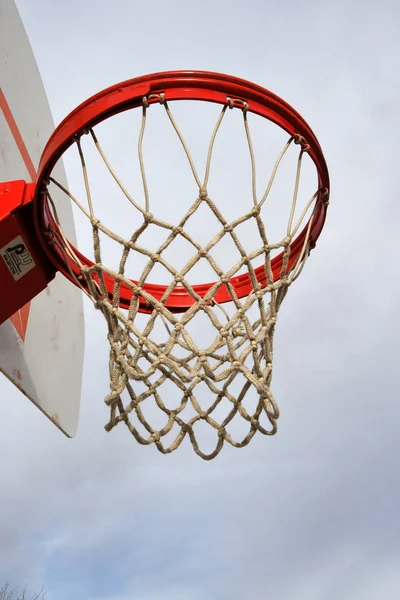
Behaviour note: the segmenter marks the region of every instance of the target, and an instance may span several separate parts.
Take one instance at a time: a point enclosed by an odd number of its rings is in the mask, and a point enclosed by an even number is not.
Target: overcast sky
[[[214,462],[203,462],[184,443],[174,455],[162,456],[155,448],[139,446],[122,426],[107,434],[103,428],[108,416],[103,400],[108,388],[108,350],[102,317],[86,305],[86,351],[80,427],[76,439],[67,439],[6,381],[0,381],[1,424],[0,428],[1,483],[0,502],[0,583],[7,581],[36,590],[45,586],[49,600],[231,600],[276,598],[282,600],[398,600],[400,593],[399,369],[397,363],[400,328],[398,225],[400,221],[397,140],[400,125],[399,34],[400,7],[394,0],[346,2],[208,1],[133,2],[17,0],[43,79],[56,123],[88,96],[111,84],[146,73],[174,69],[203,69],[229,73],[259,83],[284,98],[306,118],[319,138],[330,169],[332,192],[327,222],[317,247],[283,305],[277,328],[273,390],[281,410],[278,435],[272,438],[257,437],[242,451],[227,446]]]

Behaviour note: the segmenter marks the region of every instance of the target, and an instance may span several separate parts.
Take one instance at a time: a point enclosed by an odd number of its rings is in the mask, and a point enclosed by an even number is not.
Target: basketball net
[[[232,99],[222,109],[210,140],[204,178],[199,177],[188,148],[163,94],[158,94],[157,98],[176,133],[184,150],[199,193],[184,216],[175,224],[159,220],[152,215],[142,148],[150,97],[143,97],[138,153],[146,207],[141,207],[131,196],[111,166],[92,128],[87,131],[111,175],[134,209],[142,214],[141,224],[126,240],[106,227],[96,216],[81,140],[76,139],[86,190],[87,207],[52,177],[52,182],[65,192],[90,221],[93,234],[95,265],[85,265],[63,235],[61,227],[52,241],[80,268],[81,278],[72,276],[106,318],[110,350],[109,369],[111,390],[105,401],[110,408],[110,419],[106,427],[107,432],[123,421],[136,440],[143,445],[155,444],[160,452],[169,453],[178,448],[185,438],[189,439],[196,453],[206,461],[216,457],[226,442],[236,447],[245,447],[257,432],[267,435],[276,434],[279,410],[271,390],[274,333],[279,310],[290,286],[300,274],[311,249],[310,232],[318,203],[328,201],[327,190],[317,190],[304,206],[299,218],[295,219],[303,155],[308,151],[307,141],[300,136],[290,137],[276,159],[267,187],[260,198],[256,191],[256,167],[247,114],[248,106],[244,100]],[[233,221],[228,221],[207,191],[214,143],[227,109],[241,109],[251,164],[252,188],[252,209]],[[269,195],[282,158],[292,144],[298,144],[299,150],[292,202],[283,239],[271,245],[260,211]],[[219,225],[219,232],[205,245],[201,245],[185,229],[185,225],[202,204],[206,204]],[[199,261],[206,259],[215,273],[215,281],[202,296],[188,280],[188,274]],[[227,271],[217,263],[211,251],[226,236],[230,236],[241,257]],[[181,235],[193,248],[193,253],[183,268],[177,268],[165,259],[164,252]],[[161,298],[154,297],[144,285],[157,262],[170,273],[170,282]],[[202,312],[215,332],[213,340],[206,348],[199,344],[187,328]],[[122,250],[117,272],[103,264],[100,232],[119,244]],[[251,220],[255,223],[259,238],[258,249],[247,254],[237,232],[239,225]],[[141,246],[140,237],[150,225],[161,228],[165,233],[165,240],[154,253]],[[147,257],[147,264],[137,281],[131,281],[124,272],[130,253],[139,253]],[[215,447],[210,453],[200,448],[196,428],[201,420],[217,432]],[[181,286],[193,300],[190,306],[180,314],[167,305],[171,293]],[[155,427],[145,415],[146,402],[153,399],[166,418],[163,427]],[[241,298],[230,280],[244,270],[251,281],[251,292]],[[291,261],[291,245],[311,210],[298,259]],[[229,424],[239,415],[248,424],[247,432],[236,440]],[[126,310],[120,307],[121,285],[131,290],[131,301]],[[174,404],[162,394],[162,386],[168,381],[175,385]],[[282,251],[279,277],[274,276],[271,260],[276,251]],[[222,289],[229,294],[230,312],[216,298]],[[258,258],[266,272],[261,283],[252,262]],[[257,397],[254,410],[246,409],[244,403],[246,393]],[[115,280],[112,298],[107,292],[104,278],[108,274]],[[141,328],[137,316],[144,304],[148,315],[147,322]],[[161,321],[165,334],[162,340],[153,333]],[[47,194],[56,222],[57,215],[48,189]],[[228,407],[223,416],[217,410],[222,402]],[[252,307],[257,308],[257,319],[251,319],[249,314]],[[242,384],[232,392],[233,384],[238,378]]]

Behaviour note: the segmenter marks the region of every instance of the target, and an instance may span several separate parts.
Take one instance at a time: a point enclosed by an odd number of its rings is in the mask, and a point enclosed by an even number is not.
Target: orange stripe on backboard
[[[12,113],[2,89],[0,87],[0,109],[3,113],[11,133],[17,146],[30,177],[32,181],[36,181],[36,170],[34,166],[21,134]],[[30,301],[16,313],[10,317],[11,322],[23,341],[25,339],[30,309]]]
[[[36,181],[36,170],[34,166],[21,134],[12,113],[5,96],[1,88],[0,89],[0,109],[3,113],[12,135],[19,150],[30,177],[32,181]]]
[[[23,341],[25,340],[27,326],[30,309],[31,302],[26,303],[19,311],[10,317],[11,322]]]

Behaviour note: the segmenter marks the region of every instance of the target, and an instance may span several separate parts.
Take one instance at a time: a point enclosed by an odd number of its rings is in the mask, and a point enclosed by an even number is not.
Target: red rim
[[[319,142],[306,122],[291,106],[274,94],[255,84],[231,76],[203,71],[170,71],[135,78],[110,87],[87,100],[70,113],[55,130],[44,149],[39,166],[34,204],[35,226],[45,253],[58,270],[74,283],[76,282],[70,271],[78,278],[80,270],[72,260],[68,262],[56,245],[49,245],[47,233],[49,229],[57,230],[57,226],[52,217],[42,183],[47,181],[55,164],[63,154],[85,130],[118,113],[142,106],[142,98],[151,94],[165,94],[165,101],[180,100],[200,100],[214,102],[223,105],[229,104],[228,97],[248,102],[248,110],[273,122],[292,136],[301,136],[309,146],[308,152],[316,167],[318,175],[318,189],[323,190],[317,199],[310,234],[311,246],[315,245],[325,222],[327,208],[326,193],[329,189],[329,176],[326,163]],[[187,310],[196,301],[183,286],[176,286],[164,304],[173,312],[181,312]],[[243,274],[230,280],[239,298],[246,296],[253,290],[249,274]],[[307,232],[307,224],[292,243],[288,268],[292,266],[301,254]],[[168,286],[145,283],[143,290],[160,301]],[[133,291],[126,286],[120,285],[120,306],[128,309]],[[278,281],[281,273],[283,252],[272,259],[273,281]],[[231,301],[232,297],[227,287],[222,284],[213,298],[220,303]],[[192,285],[195,293],[203,297],[214,283]],[[266,270],[261,266],[254,271],[261,286],[266,284]],[[115,283],[114,277],[103,274],[108,293],[112,296]],[[84,266],[94,266],[91,261],[75,250]],[[149,312],[145,300],[140,300],[140,312]],[[148,100],[149,104],[156,103],[160,100],[156,97]]]

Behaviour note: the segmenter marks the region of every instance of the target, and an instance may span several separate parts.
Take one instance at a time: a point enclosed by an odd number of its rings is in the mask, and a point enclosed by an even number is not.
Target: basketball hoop
[[[278,311],[290,285],[299,275],[323,228],[329,199],[329,176],[323,153],[313,132],[301,116],[283,100],[259,86],[234,77],[201,71],[174,71],[135,78],[106,89],[80,105],[56,128],[43,153],[39,167],[33,202],[35,228],[42,249],[53,266],[88,295],[107,320],[110,349],[110,393],[106,400],[112,411],[107,431],[123,421],[141,444],[155,444],[162,453],[172,452],[188,435],[196,453],[206,460],[215,458],[226,441],[236,447],[246,446],[257,431],[267,435],[275,434],[279,411],[271,392],[273,339]],[[156,103],[163,106],[184,150],[197,187],[197,195],[184,216],[174,223],[162,222],[151,212],[144,164],[141,148],[147,114]],[[253,183],[252,209],[233,222],[226,219],[209,195],[207,187],[214,142],[227,110],[241,111],[251,160]],[[144,208],[135,202],[111,166],[96,136],[95,127],[106,119],[132,109],[142,109],[143,117],[139,145],[139,160],[146,200]],[[142,222],[127,239],[112,231],[96,217],[81,139],[85,135],[89,135],[118,187],[142,216]],[[204,179],[199,177],[185,141],[173,116],[170,103],[193,100],[220,104],[221,112],[210,140]],[[292,205],[286,231],[278,242],[270,243],[260,212],[268,196],[284,154],[293,143],[299,150]],[[247,114],[253,113],[274,123],[288,134],[288,140],[277,158],[265,194],[259,199],[255,190],[255,161]],[[91,261],[65,238],[51,195],[50,183],[58,188],[86,214],[92,228],[95,260]],[[52,168],[72,145],[77,146],[85,185],[88,209],[55,179]],[[219,232],[205,245],[200,244],[184,230],[187,220],[205,202],[219,224]],[[315,166],[318,180],[317,188],[296,223],[294,219],[303,154],[308,154]],[[163,252],[179,235],[192,245],[194,253],[183,268],[177,268],[165,260]],[[206,347],[198,346],[186,327],[200,314],[206,315],[215,330],[215,339]],[[210,252],[226,236],[230,236],[241,258],[223,271]],[[122,248],[119,269],[115,271],[103,263],[99,233],[113,239]],[[250,220],[255,223],[260,239],[257,251],[249,254],[244,249],[237,234],[237,226]],[[218,432],[214,451],[205,452],[199,448],[195,427],[201,420]],[[200,259],[206,259],[215,273],[215,281],[208,283],[190,283],[187,276]],[[143,248],[139,238],[150,225],[165,229],[165,239],[156,252]],[[129,279],[124,271],[130,253],[142,253],[149,259],[145,269],[136,279]],[[144,415],[143,407],[148,398],[153,398],[167,420],[162,428],[154,428]],[[160,390],[166,381],[173,382],[180,396],[179,402],[171,409],[161,397]],[[161,263],[172,277],[168,285],[149,283],[148,277],[156,263]],[[228,425],[238,413],[248,424],[248,432],[240,441],[234,440]],[[259,397],[253,413],[244,408],[243,399],[250,390]],[[231,407],[220,423],[215,419],[215,410],[224,398]],[[167,334],[160,343],[153,334],[155,323],[161,320]],[[241,392],[231,395],[230,387],[239,374],[244,380]],[[210,397],[207,409],[198,399],[196,388],[207,391]],[[258,319],[252,322],[248,318],[250,307],[259,307]],[[142,331],[137,320],[139,312],[149,316]],[[195,410],[188,420],[182,416],[188,404]],[[177,433],[167,445],[163,439],[177,428]],[[262,415],[268,419],[268,428],[259,421]],[[233,307],[229,315],[223,306],[228,303]],[[259,257],[260,264],[254,268],[253,261]],[[128,393],[128,403],[122,396]],[[311,212],[307,222],[302,221]]]

